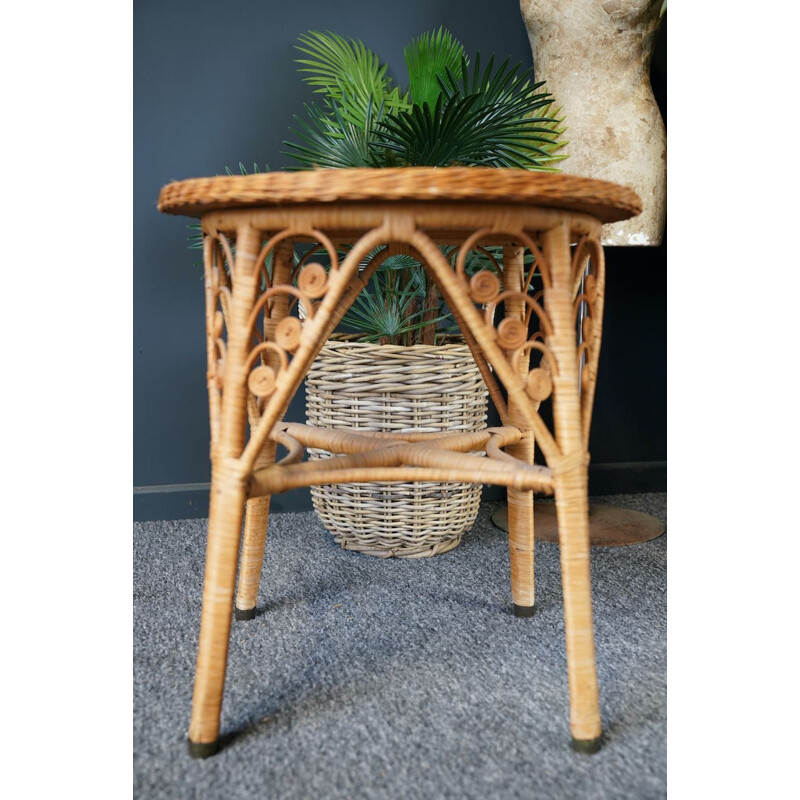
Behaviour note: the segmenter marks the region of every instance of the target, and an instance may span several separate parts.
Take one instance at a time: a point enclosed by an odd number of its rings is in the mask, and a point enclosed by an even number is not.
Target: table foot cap
[[[577,752],[587,754],[593,754],[597,752],[601,749],[602,735],[592,739],[578,739],[572,736],[571,743],[572,749]]]
[[[531,617],[534,615],[536,607],[535,605],[529,606],[524,606],[513,604],[513,610],[514,616],[519,617]]]
[[[212,742],[204,743],[193,742],[189,739],[188,743],[188,750],[190,758],[200,759],[204,759],[214,755],[219,751],[220,747],[219,739]]]
[[[244,609],[234,608],[234,616],[236,620],[251,620],[255,618],[256,614],[256,607],[249,609]]]

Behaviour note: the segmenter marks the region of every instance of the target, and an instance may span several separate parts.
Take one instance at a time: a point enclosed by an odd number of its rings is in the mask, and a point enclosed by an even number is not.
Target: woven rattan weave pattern
[[[511,170],[410,168],[406,170],[349,170],[204,179],[173,184],[162,189],[159,208],[170,213],[201,214],[204,237],[205,284],[212,477],[203,607],[189,738],[191,754],[204,757],[217,750],[232,609],[242,619],[254,616],[265,541],[270,495],[296,487],[380,481],[452,481],[503,485],[508,490],[511,596],[516,614],[530,617],[535,606],[533,491],[555,494],[560,541],[572,745],[584,751],[598,748],[601,734],[591,603],[587,482],[589,432],[602,330],[605,266],[599,239],[601,223],[638,213],[639,199],[629,189],[573,176],[534,174]],[[290,401],[323,346],[380,262],[379,247],[403,247],[423,263],[455,318],[504,424],[499,428],[463,433],[371,433],[324,429],[282,422]],[[487,244],[502,245],[502,259],[470,276],[466,267],[469,253]],[[340,454],[322,461],[302,462],[304,447]],[[552,431],[538,414],[541,402],[552,403]],[[311,244],[310,255],[296,265],[295,248]],[[439,247],[444,239],[457,247],[448,258]],[[534,441],[547,466],[534,465]],[[276,446],[288,451],[276,464]],[[352,245],[341,258],[341,244]]]
[[[306,415],[308,424],[320,428],[388,432],[475,432],[487,426],[487,389],[466,344],[417,345],[406,347],[351,341],[352,336],[329,340],[312,365],[306,380]],[[315,511],[341,547],[380,557],[424,557],[444,553],[458,545],[464,533],[471,528],[478,513],[482,488],[480,483],[452,482],[376,482],[311,486],[311,495]],[[327,451],[309,448],[309,460],[329,457]]]
[[[594,214],[602,223],[622,220],[641,212],[640,198],[631,190],[608,182],[568,175],[526,172],[518,169],[409,167],[408,168],[321,170],[289,173],[279,172],[249,175],[192,179],[169,184],[161,193],[157,207],[164,213],[198,216],[213,209],[253,206],[361,201],[398,201],[411,200],[492,202],[533,204]]]

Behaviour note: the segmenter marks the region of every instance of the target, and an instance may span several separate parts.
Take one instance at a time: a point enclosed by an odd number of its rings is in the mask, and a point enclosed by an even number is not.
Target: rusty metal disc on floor
[[[595,546],[623,546],[646,542],[661,536],[666,531],[666,524],[660,520],[642,512],[610,505],[590,503],[589,510],[590,534],[590,545]],[[534,530],[536,540],[554,543],[558,543],[558,532],[554,502],[537,500],[534,504]],[[491,517],[493,524],[504,531],[508,531],[507,505],[502,505]]]

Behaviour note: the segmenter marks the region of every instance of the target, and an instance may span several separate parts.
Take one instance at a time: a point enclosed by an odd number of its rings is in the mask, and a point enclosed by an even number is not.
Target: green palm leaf
[[[433,107],[442,91],[438,79],[449,69],[454,71],[459,69],[464,53],[463,46],[447,31],[440,27],[438,31],[426,32],[405,47],[404,55],[409,81],[409,93],[414,104],[421,106],[426,103]]]
[[[380,124],[387,148],[395,152],[400,163],[441,166],[468,165],[520,168],[555,171],[551,164],[563,157],[555,152],[564,145],[559,138],[562,128],[560,119],[542,115],[553,106],[550,93],[536,91],[543,83],[531,83],[531,70],[520,71],[520,65],[509,66],[508,59],[495,69],[493,56],[482,72],[478,53],[472,70],[462,55],[459,81],[448,66],[439,81],[441,93],[434,107],[414,104],[411,109],[387,116]]]
[[[400,96],[399,89],[391,86],[391,81],[386,75],[387,66],[380,63],[378,56],[357,40],[349,40],[330,32],[311,31],[298,37],[303,46],[296,47],[311,58],[296,60],[301,66],[298,71],[308,74],[303,80],[341,107],[343,116],[351,123],[362,124],[369,102],[375,107],[404,108],[408,106],[406,99]]]
[[[522,168],[557,172],[556,163],[564,158],[563,123],[549,93],[539,90],[543,84],[533,82],[532,70],[510,65],[509,58],[496,67],[493,55],[483,69],[478,53],[471,68],[460,44],[442,28],[416,38],[404,51],[409,73],[410,93],[402,97],[386,76],[386,66],[358,40],[346,40],[337,34],[313,32],[299,38],[304,46],[298,48],[312,58],[300,60],[308,82],[326,95],[325,107],[307,106],[309,122],[300,121],[299,144],[286,143],[301,169],[417,165],[445,166],[466,165]]]
[[[378,139],[374,126],[383,118],[383,108],[374,113],[371,101],[367,103],[362,126],[346,118],[343,109],[332,99],[329,104],[330,114],[315,105],[306,105],[309,121],[294,117],[300,127],[295,131],[301,143],[283,141],[291,149],[286,154],[292,156],[300,165],[288,169],[368,167],[387,166],[385,150],[376,146]]]
[[[546,124],[534,124],[529,105],[523,98],[516,98],[514,103],[485,105],[476,94],[464,96],[455,95],[446,99],[441,97],[434,108],[414,106],[411,110],[384,119],[380,124],[386,148],[394,152],[399,162],[412,165],[450,166],[466,165],[525,168],[552,171],[547,165],[555,159],[554,151],[561,144],[556,133]]]
[[[431,311],[438,312],[438,309],[421,309],[413,310],[419,295],[416,281],[412,280],[402,284],[391,273],[379,270],[371,279],[366,289],[362,291],[348,311],[342,321],[344,327],[352,331],[360,333],[362,341],[372,341],[385,340],[398,345],[403,337],[430,326],[437,326],[441,322],[450,319],[445,315],[438,315],[432,318],[425,316]],[[421,266],[415,262],[421,274]]]
[[[510,66],[508,57],[495,71],[493,55],[489,60],[485,69],[481,73],[480,56],[478,52],[472,71],[464,58],[462,61],[459,80],[449,67],[439,81],[442,91],[448,99],[472,95],[476,97],[475,108],[486,108],[486,118],[480,122],[490,127],[496,125],[500,117],[511,123],[514,119],[514,126],[507,131],[511,134],[520,122],[524,127],[524,136],[511,135],[508,154],[512,161],[523,161],[525,168],[557,171],[545,165],[565,159],[568,155],[556,152],[568,144],[560,138],[565,129],[560,108],[553,108],[553,96],[547,92],[536,92],[545,82],[532,83],[532,69],[520,71],[521,64]],[[521,164],[490,164],[497,166],[513,166]]]

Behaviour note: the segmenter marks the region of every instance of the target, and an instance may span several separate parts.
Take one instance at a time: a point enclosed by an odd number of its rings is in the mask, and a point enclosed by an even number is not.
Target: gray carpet
[[[340,550],[312,513],[272,515],[257,616],[253,621],[233,623],[222,723],[226,747],[206,761],[189,760],[186,744],[200,606],[206,520],[136,523],[134,527],[134,795],[138,799],[337,798],[570,798],[658,798],[666,796],[666,535],[649,543],[623,548],[593,548],[592,563],[598,670],[606,741],[600,753],[589,757],[570,751],[562,602],[557,545],[536,543],[537,615],[527,620],[511,615],[506,536],[489,522],[497,503],[484,504],[475,527],[452,552],[425,560],[382,560]],[[600,497],[666,519],[666,494]]]

